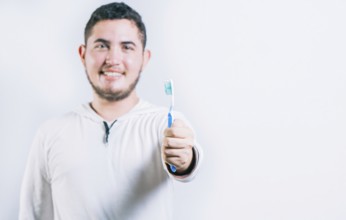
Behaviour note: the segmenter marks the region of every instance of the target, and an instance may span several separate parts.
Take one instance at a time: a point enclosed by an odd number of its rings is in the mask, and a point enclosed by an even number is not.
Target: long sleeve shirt
[[[167,109],[155,106],[142,100],[129,112],[115,121],[105,124],[104,120],[92,110],[89,104],[84,104],[75,110],[58,118],[47,121],[39,129],[32,145],[22,185],[19,220],[89,220],[112,220],[116,219],[123,220],[159,220],[172,219],[172,212],[173,180],[184,181],[191,181],[196,174],[202,157],[202,152],[198,144],[194,147],[195,163],[194,168],[190,174],[183,176],[171,175],[163,161],[161,149],[163,132],[167,125]],[[176,113],[176,117],[185,120],[181,114]]]

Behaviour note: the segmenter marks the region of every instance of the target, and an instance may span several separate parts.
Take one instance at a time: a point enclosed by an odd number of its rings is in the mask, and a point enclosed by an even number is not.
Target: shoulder
[[[141,100],[139,104],[130,112],[129,116],[132,117],[136,117],[149,118],[152,120],[159,120],[157,121],[167,120],[167,116],[169,111],[169,108],[153,104],[146,101]],[[173,111],[174,117],[186,121],[185,117],[181,112],[177,111]]]
[[[38,134],[42,136],[51,136],[57,134],[58,134],[67,130],[69,126],[79,119],[79,115],[75,112],[71,111],[60,116],[46,120],[40,126],[38,130]]]
[[[127,114],[123,117],[120,118],[120,120],[125,120],[135,118],[149,118],[154,119],[156,118],[161,119],[165,116],[167,115],[168,109],[164,107],[153,104],[143,100],[140,100],[138,104]]]

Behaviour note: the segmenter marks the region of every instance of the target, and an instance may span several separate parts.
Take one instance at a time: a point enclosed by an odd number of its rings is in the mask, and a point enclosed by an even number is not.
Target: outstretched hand
[[[179,174],[184,173],[190,166],[193,160],[193,153],[194,139],[194,135],[192,129],[187,126],[182,120],[175,119],[171,127],[172,128],[166,128],[164,132],[163,144],[162,149],[163,154],[163,158],[166,163],[176,166],[177,172],[175,173]]]

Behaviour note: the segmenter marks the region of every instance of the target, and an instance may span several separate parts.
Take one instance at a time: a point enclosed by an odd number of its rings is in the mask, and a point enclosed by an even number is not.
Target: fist
[[[192,129],[185,125],[185,124],[182,120],[176,119],[172,124],[171,128],[166,128],[164,132],[164,137],[162,142],[163,144],[162,148],[163,156],[164,161],[168,164],[174,165],[177,169],[177,174],[184,173],[190,166],[193,160],[193,153],[194,139],[194,135]]]

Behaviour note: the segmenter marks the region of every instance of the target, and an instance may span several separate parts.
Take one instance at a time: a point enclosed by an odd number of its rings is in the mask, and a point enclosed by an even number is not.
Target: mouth
[[[123,76],[123,74],[118,72],[108,72],[108,71],[100,73],[110,77],[119,77]]]
[[[123,72],[112,70],[105,70],[100,72],[100,77],[104,78],[104,80],[109,81],[117,81],[121,79],[125,76],[125,73]]]
[[[123,79],[125,74],[123,73],[112,71],[106,70],[108,71],[101,71],[99,76],[101,81],[104,83],[108,83],[106,84],[112,83],[119,82]]]

